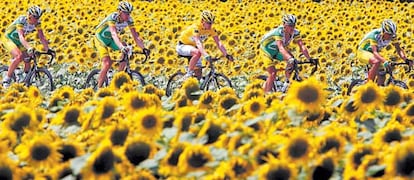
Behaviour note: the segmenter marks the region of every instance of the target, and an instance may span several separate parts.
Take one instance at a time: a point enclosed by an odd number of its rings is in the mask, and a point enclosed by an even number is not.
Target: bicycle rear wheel
[[[167,83],[166,89],[165,92],[167,96],[171,96],[174,93],[179,89],[180,89],[182,85],[184,82],[184,73],[180,72],[176,72],[178,73],[173,74],[169,79]]]
[[[219,73],[217,73],[212,77],[210,78],[205,87],[202,87],[202,89],[216,91],[224,87],[228,87],[232,88],[232,85],[230,79],[224,75]]]
[[[98,88],[98,82],[100,71],[100,69],[95,69],[91,71],[88,75],[85,83],[84,88],[88,88],[90,87],[94,89],[95,90],[99,89]],[[102,85],[103,87],[108,86],[109,82],[108,84],[108,79],[106,78]]]
[[[129,75],[130,75],[132,81],[137,81],[139,82],[141,87],[144,87],[146,85],[143,75],[137,71],[133,70],[131,70]]]
[[[365,80],[360,79],[356,79],[354,80],[353,80],[349,86],[347,91],[347,95],[350,95],[351,94],[354,89],[355,91],[355,87],[361,86],[361,85],[365,84]]]
[[[44,93],[48,91],[53,91],[54,89],[53,79],[52,76],[48,70],[44,68],[39,68],[34,71],[31,71],[26,79],[26,86],[36,86],[39,90],[40,91]]]
[[[1,84],[3,81],[3,80],[7,75],[8,70],[8,66],[1,66],[0,69],[0,86]],[[16,78],[14,73],[13,72],[12,78],[12,82],[16,82]]]

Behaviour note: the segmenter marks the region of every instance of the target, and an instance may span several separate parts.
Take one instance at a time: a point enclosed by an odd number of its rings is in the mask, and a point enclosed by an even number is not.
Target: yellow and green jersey
[[[359,50],[363,50],[367,51],[372,52],[372,47],[373,45],[377,46],[378,52],[383,48],[389,45],[392,41],[393,40],[386,40],[382,39],[381,30],[382,29],[375,29],[370,32],[366,34],[359,44],[358,47]]]
[[[10,39],[10,40],[18,46],[20,46],[22,45],[19,38],[18,31],[19,29],[23,29],[25,35],[33,32],[39,28],[40,28],[40,23],[39,19],[35,24],[32,24],[28,23],[28,21],[27,16],[21,15],[23,16],[20,16],[7,28],[5,32],[6,38]]]
[[[110,47],[115,50],[119,50],[118,46],[115,43],[111,35],[111,33],[109,29],[110,26],[114,26],[119,34],[121,32],[126,28],[124,27],[133,27],[134,25],[133,19],[130,17],[127,21],[123,22],[120,22],[120,15],[118,12],[114,12],[105,18],[96,28],[96,29],[95,33],[98,40],[103,44],[108,47]]]

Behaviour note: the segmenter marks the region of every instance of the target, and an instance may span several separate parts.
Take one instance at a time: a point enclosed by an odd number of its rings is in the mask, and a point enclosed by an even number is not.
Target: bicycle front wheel
[[[209,79],[205,87],[202,87],[202,89],[208,90],[217,91],[222,88],[224,87],[228,87],[232,88],[232,85],[230,79],[224,75],[219,73],[218,73]]]
[[[47,69],[43,68],[39,68],[34,71],[32,71],[28,74],[28,78],[26,78],[26,85],[29,86],[35,86],[42,92],[51,91],[55,90],[54,89],[53,79],[51,74]]]
[[[347,91],[347,95],[350,95],[356,88],[357,87],[362,85],[365,84],[365,80],[360,79],[357,79],[353,80],[349,86]]]
[[[90,87],[94,89],[95,90],[99,89],[98,88],[98,82],[100,71],[100,69],[95,69],[91,71],[88,75],[86,81],[84,85],[84,88],[88,88]],[[108,81],[106,77],[105,81],[104,81],[102,86],[108,86]]]
[[[146,85],[143,75],[137,71],[133,70],[131,70],[129,75],[130,75],[132,81],[136,81],[140,83],[140,86],[143,87]]]
[[[167,83],[166,89],[165,92],[167,96],[171,96],[174,93],[179,89],[180,89],[182,85],[184,82],[184,73],[180,72],[176,72],[178,73],[173,74],[169,79]]]

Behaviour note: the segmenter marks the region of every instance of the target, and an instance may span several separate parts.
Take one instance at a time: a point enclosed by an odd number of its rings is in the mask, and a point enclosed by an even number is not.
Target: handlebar
[[[297,61],[297,64],[310,64],[314,66],[311,72],[311,76],[312,75],[317,71],[319,63],[319,60],[316,58],[311,58],[310,60],[304,61]]]
[[[35,60],[33,59],[38,58],[42,55],[48,55],[49,57],[49,59],[48,64],[50,65],[55,58],[56,54],[52,52],[40,52],[36,51],[34,54],[34,56],[32,56],[31,55],[30,60]]]
[[[407,60],[409,61],[397,63],[395,62],[391,62],[390,64],[391,68],[395,67],[396,66],[401,66],[406,65],[408,66],[408,70],[404,71],[407,73],[411,71],[412,69],[412,64],[411,66],[409,62],[411,61],[412,63],[412,60]]]
[[[141,62],[144,63],[148,60],[149,56],[150,55],[148,55],[143,52],[138,51],[134,51],[132,52],[130,57],[124,53],[123,52],[124,56],[123,54],[123,59],[120,61],[118,62],[122,62],[126,60],[127,60],[127,58],[131,59],[132,58],[134,54],[143,54],[145,55],[145,59]]]

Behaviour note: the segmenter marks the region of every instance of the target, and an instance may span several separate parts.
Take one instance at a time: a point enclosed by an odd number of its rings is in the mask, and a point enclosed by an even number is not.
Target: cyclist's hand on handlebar
[[[143,52],[146,56],[150,56],[150,50],[146,48],[143,48]]]
[[[288,64],[297,64],[299,61],[296,59],[292,57],[293,58],[288,59]]]
[[[406,59],[405,61],[411,68],[413,65],[413,60]]]
[[[47,54],[51,54],[51,55],[55,56],[56,53],[57,52],[49,48],[47,51]]]
[[[128,55],[129,57],[132,53],[132,47],[130,46],[123,46],[121,49],[121,51],[122,53]]]
[[[33,48],[29,48],[28,50],[27,48],[27,52],[28,56],[33,57],[37,51],[37,50]]]
[[[226,57],[229,61],[234,61],[234,57],[231,55],[227,54]]]
[[[212,60],[212,57],[210,55],[206,55],[205,57],[204,55],[204,59],[209,62],[213,61]]]

